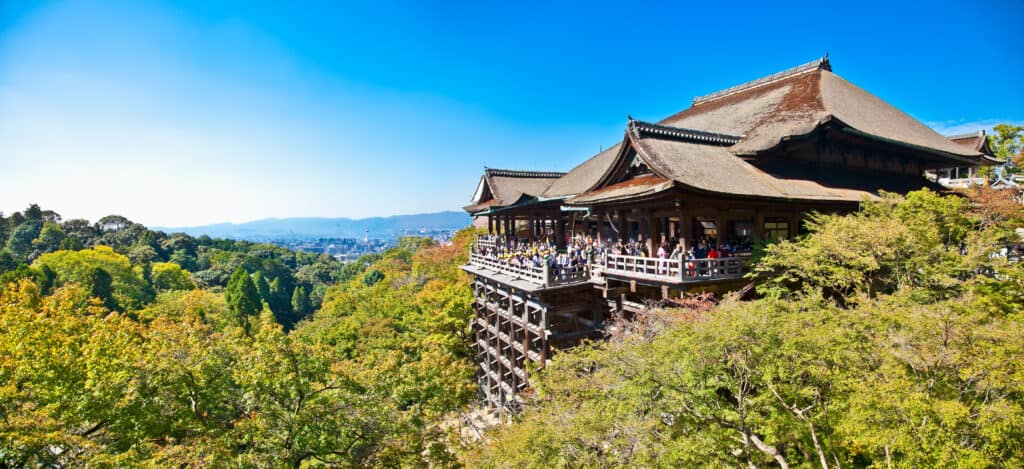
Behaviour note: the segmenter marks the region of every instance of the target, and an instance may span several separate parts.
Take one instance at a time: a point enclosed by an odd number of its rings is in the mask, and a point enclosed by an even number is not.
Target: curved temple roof
[[[488,209],[492,209],[514,205],[525,197],[538,197],[554,182],[563,177],[566,173],[556,172],[524,171],[486,168],[479,184],[471,205],[464,207],[467,212],[473,213]]]
[[[744,136],[743,140],[730,149],[736,155],[749,155],[774,148],[786,137],[806,135],[828,121],[836,120],[866,135],[889,141],[900,142],[945,156],[976,158],[981,156],[979,152],[953,143],[927,126],[875,96],[832,73],[827,57],[760,80],[711,95],[695,99],[693,106],[660,122],[665,125],[701,129],[710,131]]]
[[[990,164],[992,160],[984,155],[985,148],[945,137],[882,100],[834,74],[827,57],[695,99],[690,107],[657,123],[630,121],[623,141],[586,160],[563,176],[551,181],[537,194],[540,199],[567,199],[572,205],[639,196],[679,184],[696,190],[744,196],[812,200],[857,201],[873,195],[860,190],[829,188],[810,180],[781,178],[768,174],[740,158],[772,150],[789,138],[810,134],[823,125],[831,123],[861,137],[910,148],[948,159],[951,164]],[[633,148],[656,173],[671,180],[643,180],[630,184],[613,184],[594,190],[605,180],[625,151],[623,145]]]
[[[641,187],[647,182],[646,192],[663,190],[673,187],[662,183],[670,180],[680,185],[697,191],[763,198],[856,202],[876,197],[870,193],[864,191],[826,187],[813,181],[798,179],[782,179],[768,174],[732,154],[727,147],[710,145],[691,138],[667,137],[662,133],[653,133],[646,130],[651,124],[631,121],[627,139],[639,158],[661,177],[661,181],[638,181],[632,184],[617,183],[569,199],[569,203],[578,204],[608,201],[630,195],[645,194],[645,189]],[[680,135],[686,135],[688,129],[681,129]]]

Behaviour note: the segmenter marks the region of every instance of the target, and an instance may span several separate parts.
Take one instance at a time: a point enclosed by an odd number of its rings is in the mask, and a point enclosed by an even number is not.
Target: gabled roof
[[[985,155],[987,160],[994,163],[1003,163],[1004,161],[995,157],[995,155],[990,146],[985,130],[980,130],[976,132],[946,136],[947,139],[955,143],[966,147]]]
[[[563,198],[583,193],[597,184],[607,169],[613,162],[621,147],[621,141],[600,152],[569,171],[565,176],[552,183],[542,196],[546,198]]]
[[[786,138],[808,134],[821,125],[834,120],[862,135],[889,142],[897,142],[942,156],[976,158],[981,156],[979,152],[951,142],[920,122],[873,95],[832,73],[829,61],[826,57],[816,61],[709,95],[695,98],[691,107],[663,120],[659,124],[744,136],[731,150],[736,155],[751,155],[774,148]]]
[[[856,202],[876,197],[867,191],[826,187],[813,181],[777,178],[757,168],[732,154],[726,144],[740,137],[714,133],[712,138],[705,132],[634,121],[629,121],[626,137],[615,162],[609,167],[619,167],[633,153],[656,174],[616,183],[613,171],[607,171],[599,183],[599,187],[568,200],[572,204],[607,202],[623,198],[652,194],[677,186],[695,191],[736,196],[796,200],[824,200],[844,202]]]
[[[538,197],[554,182],[566,174],[561,172],[551,172],[512,170],[485,168],[484,174],[481,178],[471,204],[463,208],[468,212],[475,213],[485,209],[493,209],[512,205],[523,202],[524,198]]]
[[[548,185],[539,196],[539,200],[564,199],[573,204],[627,197],[637,197],[678,185],[700,191],[745,196],[816,200],[857,201],[872,196],[870,192],[848,188],[827,187],[811,180],[834,182],[838,178],[771,170],[771,175],[738,157],[756,155],[773,149],[789,138],[807,135],[827,124],[853,135],[946,158],[952,165],[985,163],[983,150],[949,140],[891,105],[834,74],[827,57],[711,94],[694,98],[691,107],[654,124],[631,120],[623,141],[595,155]],[[627,152],[637,152],[642,160],[665,181],[639,178],[634,182],[622,183],[609,179]],[[844,183],[836,186],[853,187]]]

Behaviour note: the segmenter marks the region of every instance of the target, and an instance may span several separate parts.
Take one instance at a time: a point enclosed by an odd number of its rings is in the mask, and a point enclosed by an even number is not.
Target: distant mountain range
[[[193,236],[207,235],[212,237],[251,240],[322,238],[362,238],[368,232],[369,238],[388,238],[434,230],[447,230],[463,228],[471,224],[471,219],[465,212],[445,211],[443,212],[358,219],[342,218],[300,218],[266,219],[237,224],[225,223],[188,227],[154,227],[154,229],[170,233],[183,232]]]

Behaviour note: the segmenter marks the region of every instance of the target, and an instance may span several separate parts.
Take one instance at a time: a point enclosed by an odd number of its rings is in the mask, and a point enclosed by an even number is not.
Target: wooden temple
[[[748,282],[746,257],[737,247],[765,240],[788,238],[799,234],[803,220],[810,212],[845,213],[856,210],[862,201],[878,198],[879,191],[903,193],[924,187],[943,189],[923,175],[949,167],[970,168],[994,163],[982,147],[953,142],[913,118],[835,74],[827,57],[693,100],[691,107],[654,123],[629,118],[620,141],[565,173],[485,169],[467,211],[488,228],[490,236],[479,239],[464,269],[472,275],[476,315],[473,322],[481,394],[489,405],[499,411],[517,407],[519,393],[528,386],[530,365],[541,369],[555,350],[577,344],[581,339],[601,337],[608,315],[636,313],[652,300],[669,301],[690,290],[734,288]],[[647,255],[636,256],[604,252],[570,268],[511,263],[496,254],[504,242],[546,239],[562,248],[584,237],[602,245],[623,239],[645,244]],[[660,258],[653,255],[660,245],[686,250],[704,245],[733,247],[733,255],[714,258]]]

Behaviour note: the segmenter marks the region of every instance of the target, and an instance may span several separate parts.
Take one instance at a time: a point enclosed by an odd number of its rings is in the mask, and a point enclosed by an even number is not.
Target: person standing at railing
[[[668,247],[667,243],[663,242],[659,245],[657,252],[658,262],[658,275],[664,275],[667,273],[667,269]]]
[[[708,250],[707,246],[702,239],[693,250],[692,257],[695,259],[703,259],[707,257]]]
[[[708,250],[707,257],[709,260],[708,264],[710,272],[713,275],[719,273],[719,268],[718,270],[719,262],[716,260],[721,257],[720,252],[713,244]]]

